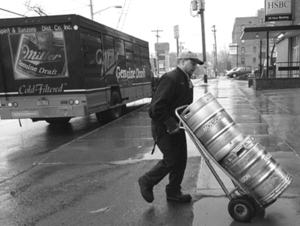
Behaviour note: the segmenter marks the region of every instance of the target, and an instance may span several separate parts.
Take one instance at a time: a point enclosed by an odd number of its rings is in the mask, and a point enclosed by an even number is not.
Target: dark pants
[[[169,174],[169,183],[166,187],[166,192],[171,193],[180,191],[183,178],[186,167],[187,157],[187,151],[186,138],[184,130],[180,130],[180,133],[175,134],[171,135],[167,133],[159,134],[161,135],[153,138],[157,139],[157,145],[163,154],[163,159],[158,162],[151,170],[145,173],[144,177],[146,181],[149,186],[153,186],[159,183],[165,176]]]

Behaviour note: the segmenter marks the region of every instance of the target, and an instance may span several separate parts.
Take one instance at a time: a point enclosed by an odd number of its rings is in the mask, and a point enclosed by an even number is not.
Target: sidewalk
[[[300,89],[274,90],[256,91],[248,87],[247,81],[241,81],[229,79],[220,76],[219,80],[213,81],[208,84],[195,83],[196,93],[202,94],[207,91],[212,93],[223,107],[236,122],[244,134],[253,136],[259,143],[266,147],[266,149],[281,166],[285,170],[293,176],[293,183],[276,202],[267,208],[263,216],[255,216],[251,225],[268,225],[277,226],[286,225],[293,226],[300,225],[300,212],[299,205],[300,201],[299,196],[300,192],[299,187],[300,183],[299,179],[300,161],[298,153],[300,153],[300,141],[299,137],[300,127],[300,108],[299,104],[300,94]],[[228,213],[226,209],[218,209],[218,215],[223,217],[216,217],[210,214],[214,211],[214,207],[208,203],[214,203],[214,206],[226,206],[229,201],[221,188],[205,163],[201,160],[201,166],[197,186],[197,191],[198,195],[203,197],[194,206],[195,217],[193,225],[231,225],[232,220],[228,218]],[[232,183],[226,175],[218,167],[214,167],[229,190],[233,187]],[[240,225],[236,221],[234,225]]]

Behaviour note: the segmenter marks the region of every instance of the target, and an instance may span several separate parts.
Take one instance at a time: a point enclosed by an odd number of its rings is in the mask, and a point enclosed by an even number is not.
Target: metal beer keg
[[[214,158],[215,160],[219,161],[225,157],[232,150],[244,139],[243,135],[235,122],[222,107],[211,93],[207,93],[202,97],[197,100],[197,101],[190,105],[181,113],[181,117],[190,128],[198,139],[205,145],[209,152]]]
[[[276,198],[280,196],[292,182],[291,176],[284,171],[280,166],[265,149],[262,145],[257,142],[253,137],[247,136],[240,145],[235,148],[232,152],[221,161],[221,165],[237,179],[243,186],[247,190],[263,205],[266,205],[276,200]]]

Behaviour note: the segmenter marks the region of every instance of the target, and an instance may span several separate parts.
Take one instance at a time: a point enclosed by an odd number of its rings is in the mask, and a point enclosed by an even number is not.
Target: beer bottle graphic
[[[20,40],[17,52],[14,69],[15,71],[15,76],[17,79],[28,78],[35,78],[54,77],[67,76],[66,64],[65,49],[63,36],[63,32],[39,32],[35,33],[21,34]]]

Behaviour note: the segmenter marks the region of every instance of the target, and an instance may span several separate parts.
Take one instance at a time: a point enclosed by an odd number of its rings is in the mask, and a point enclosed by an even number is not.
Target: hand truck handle
[[[181,118],[178,112],[180,110],[187,107],[189,105],[184,105],[182,106],[181,106],[175,109],[175,113],[179,120],[179,128],[181,129],[185,129],[185,127],[183,126]]]

